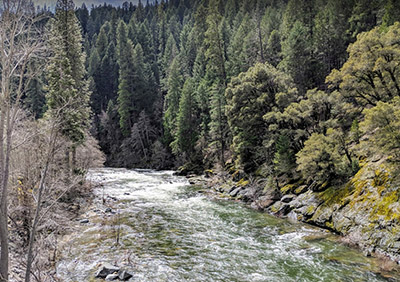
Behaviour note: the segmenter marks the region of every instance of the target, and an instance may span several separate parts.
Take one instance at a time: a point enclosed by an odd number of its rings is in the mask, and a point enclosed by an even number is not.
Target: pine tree
[[[396,21],[400,21],[400,5],[399,1],[393,0],[387,0],[387,2],[385,6],[385,13],[382,20],[382,25],[386,27],[387,27],[394,24]]]
[[[84,64],[85,60],[85,55],[82,51],[82,37],[77,19],[74,13],[74,3],[70,0],[57,0],[55,19],[51,22],[50,39],[50,48],[52,52],[48,72],[48,85],[47,104],[51,115],[60,118],[62,133],[73,142],[72,151],[78,145],[84,141],[89,122],[89,110],[88,103],[90,95],[86,72]]]
[[[313,88],[315,86],[314,79],[314,66],[312,54],[312,49],[310,33],[306,26],[299,21],[296,21],[289,33],[287,38],[282,44],[282,52],[283,60],[280,62],[279,67],[289,73],[293,78],[300,91],[303,93],[309,88]]]
[[[124,136],[128,136],[131,128],[133,124],[132,120],[133,116],[133,97],[134,87],[133,82],[134,76],[134,72],[132,68],[133,62],[134,50],[133,44],[129,39],[124,44],[121,31],[119,35],[118,47],[119,53],[119,73],[118,96],[117,100],[118,102],[118,112],[120,116],[120,127]],[[119,26],[124,25],[122,21]],[[125,46],[121,47],[123,43]]]
[[[208,15],[206,20],[207,24],[207,29],[205,33],[205,40],[207,64],[207,69],[206,74],[208,82],[211,103],[210,106],[211,121],[210,123],[211,149],[216,153],[221,164],[225,164],[225,156],[226,144],[228,137],[228,127],[224,109],[226,103],[224,93],[226,86],[226,77],[227,79],[225,64],[226,47],[222,39],[222,35],[224,34],[223,27],[227,27],[223,23],[223,19],[219,11],[220,1],[216,0],[210,0],[208,7]]]
[[[168,84],[168,90],[167,94],[165,98],[164,107],[164,118],[163,123],[164,131],[164,135],[166,143],[169,144],[173,141],[173,137],[176,132],[176,120],[177,114],[179,110],[179,102],[181,95],[183,80],[179,66],[179,63],[177,59],[174,59],[171,66],[169,71]]]
[[[33,114],[35,118],[41,118],[46,110],[46,100],[45,96],[46,92],[45,89],[44,78],[42,75],[31,79],[28,83],[26,87],[26,97],[24,100],[25,107]]]
[[[110,25],[109,22],[106,22],[101,28],[96,40],[96,48],[100,58],[101,59],[104,57],[108,47],[109,41],[108,42],[107,31],[105,30],[110,29]]]
[[[193,97],[194,93],[194,86],[193,79],[190,78],[185,81],[182,91],[182,93],[179,104],[179,110],[177,116],[177,126],[176,133],[174,137],[174,141],[171,145],[175,154],[183,153],[189,161],[193,159],[195,145],[197,137],[197,127],[195,113],[196,112],[195,105]]]

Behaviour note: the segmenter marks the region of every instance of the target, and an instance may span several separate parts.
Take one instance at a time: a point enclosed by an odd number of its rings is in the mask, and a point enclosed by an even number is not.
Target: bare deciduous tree
[[[36,24],[39,19],[35,14],[33,2],[28,0],[1,0],[0,13],[0,73],[1,79],[0,83],[1,87],[0,100],[0,212],[0,281],[4,282],[8,281],[9,255],[8,212],[8,185],[10,169],[10,155],[13,145],[12,138],[14,129],[19,113],[19,104],[24,92],[24,86],[36,73],[29,65],[33,58],[40,56],[44,49],[43,39],[40,35],[40,31]]]

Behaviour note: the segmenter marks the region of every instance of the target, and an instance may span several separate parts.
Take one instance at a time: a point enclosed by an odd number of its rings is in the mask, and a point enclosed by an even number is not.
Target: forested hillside
[[[247,1],[196,1],[173,0],[166,2],[135,6],[127,3],[117,8],[106,4],[89,9],[83,6],[75,11],[81,24],[87,56],[86,65],[90,79],[91,101],[93,116],[93,132],[107,156],[107,165],[115,166],[163,168],[183,166],[189,171],[199,172],[217,167],[272,177],[302,178],[323,183],[329,179],[346,180],[358,170],[359,160],[368,156],[366,148],[388,154],[395,160],[393,149],[397,148],[397,131],[391,131],[397,121],[391,115],[386,125],[384,114],[397,113],[398,79],[399,44],[398,39],[399,25],[392,25],[400,16],[400,4],[394,0],[312,1],[277,1],[269,0]],[[38,117],[43,111],[43,90],[37,80],[25,101]]]

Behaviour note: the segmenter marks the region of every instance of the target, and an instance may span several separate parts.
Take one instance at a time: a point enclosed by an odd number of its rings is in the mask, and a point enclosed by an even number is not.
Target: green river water
[[[75,231],[62,240],[59,262],[57,266],[57,275],[63,281],[102,281],[94,279],[94,274],[102,262],[109,262],[129,270],[134,276],[128,281],[228,281],[398,281],[395,273],[385,273],[379,270],[381,262],[376,259],[364,257],[359,251],[347,247],[338,242],[338,237],[323,230],[299,223],[294,223],[252,210],[239,203],[214,197],[201,191],[199,187],[189,185],[185,178],[174,176],[172,171],[133,170],[104,168],[91,171],[89,177],[93,181],[103,183],[103,188],[95,188],[96,197],[92,207],[81,217],[89,219],[89,223],[76,222]],[[106,212],[107,207],[111,208],[113,212]]]

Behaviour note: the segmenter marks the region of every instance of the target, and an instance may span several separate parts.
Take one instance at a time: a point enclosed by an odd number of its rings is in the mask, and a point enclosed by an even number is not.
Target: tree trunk
[[[44,168],[41,175],[38,191],[38,195],[34,219],[32,226],[32,229],[30,233],[28,249],[25,279],[25,282],[30,282],[30,278],[32,265],[33,261],[33,248],[37,227],[40,220],[40,216],[42,197],[43,193],[45,189],[45,182],[47,175],[48,169],[50,164],[53,159],[55,149],[58,135],[55,126],[52,130],[52,133],[50,142],[50,146],[48,150],[46,161]]]
[[[25,282],[30,282],[30,277],[33,260],[33,248],[38,222],[39,224],[39,218],[41,207],[42,197],[45,186],[44,182],[45,182],[50,161],[50,159],[46,160],[46,164],[41,176],[39,187],[38,195],[35,213],[34,220],[30,234],[29,243],[28,247],[27,262],[25,278]]]
[[[6,181],[4,181],[6,177],[5,174],[4,134],[5,122],[5,109],[4,104],[1,109],[0,122],[0,183],[1,187],[0,214],[0,245],[1,249],[0,256],[0,282],[4,282],[8,281],[9,250],[8,233],[8,221],[7,217],[8,213],[7,206],[8,200],[8,196],[7,185],[5,186]]]
[[[76,165],[76,145],[73,145],[71,151],[72,156],[71,169],[72,174],[76,169],[77,168]]]

